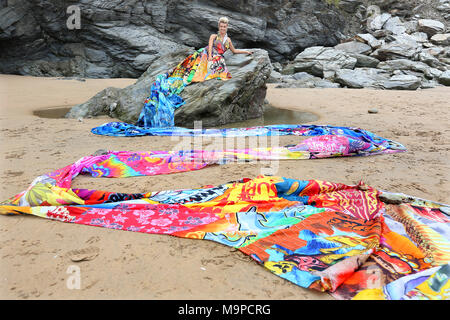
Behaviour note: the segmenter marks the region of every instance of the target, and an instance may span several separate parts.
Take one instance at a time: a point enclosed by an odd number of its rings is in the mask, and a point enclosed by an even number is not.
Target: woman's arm
[[[212,46],[215,39],[217,35],[213,34],[210,37],[209,41],[208,50],[208,60],[211,60],[212,58]]]
[[[229,39],[230,46],[230,50],[231,50],[233,54],[250,54],[250,55],[254,53],[252,51],[242,50],[235,49],[231,41],[231,39]]]

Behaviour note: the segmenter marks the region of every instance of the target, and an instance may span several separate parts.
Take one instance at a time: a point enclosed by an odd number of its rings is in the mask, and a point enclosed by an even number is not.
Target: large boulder
[[[339,83],[343,86],[351,88],[364,88],[368,87],[373,88],[381,88],[381,84],[386,81],[390,79],[390,73],[383,70],[372,68],[355,68],[354,70],[346,69],[341,69],[336,72],[335,82]]]
[[[217,80],[210,80],[199,83],[192,83],[185,88],[180,95],[187,103],[175,111],[175,125],[179,126],[192,127],[195,121],[201,120],[204,126],[215,126],[260,117],[263,113],[263,105],[266,92],[266,84],[272,69],[267,51],[260,49],[252,49],[255,53],[251,56],[239,54],[233,55],[230,51],[225,54],[226,63],[233,78],[227,81]],[[108,88],[100,92],[88,101],[73,107],[66,116],[67,118],[92,117],[103,115],[108,115],[128,123],[136,123],[145,101],[150,92],[150,88],[157,75],[167,72],[194,51],[183,49],[166,55],[152,62],[148,68],[134,84],[122,89]]]
[[[417,77],[413,75],[395,75],[390,78],[390,79],[385,81],[381,83],[381,87],[385,89],[406,90],[415,90],[421,86],[421,78]]]
[[[338,88],[341,86],[337,83],[335,83],[328,80],[317,77],[305,72],[300,72],[290,75],[282,75],[276,82],[280,83],[275,88]]]
[[[379,48],[370,54],[370,56],[374,57],[382,61],[386,60],[395,59],[399,59],[404,58],[411,59],[420,51],[421,47],[416,43],[412,42],[400,41],[396,40],[389,43],[385,43]]]
[[[319,77],[328,78],[333,78],[337,70],[344,69],[352,69],[356,66],[357,59],[353,57],[348,53],[344,51],[329,47],[315,46],[306,49],[295,57],[293,64],[295,72],[300,72],[302,71],[307,72]]]

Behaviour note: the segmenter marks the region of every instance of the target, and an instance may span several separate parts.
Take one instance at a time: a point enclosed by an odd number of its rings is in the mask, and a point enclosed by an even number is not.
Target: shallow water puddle
[[[310,112],[289,110],[277,108],[270,106],[266,107],[262,117],[254,119],[226,124],[218,127],[219,128],[245,127],[260,126],[280,124],[302,124],[318,120],[319,116]],[[64,118],[73,106],[62,106],[60,107],[53,107],[33,111],[33,114],[41,118],[48,118],[53,119]]]

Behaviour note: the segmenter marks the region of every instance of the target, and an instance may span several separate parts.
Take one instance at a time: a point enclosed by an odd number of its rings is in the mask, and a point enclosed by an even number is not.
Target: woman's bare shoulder
[[[211,34],[210,37],[210,39],[215,39],[217,36],[217,34]]]

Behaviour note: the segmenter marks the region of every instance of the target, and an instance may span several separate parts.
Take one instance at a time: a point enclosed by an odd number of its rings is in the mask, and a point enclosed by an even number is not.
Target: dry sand
[[[304,289],[274,275],[240,252],[214,242],[185,239],[162,235],[153,235],[57,222],[30,216],[0,216],[0,298],[7,299],[270,299],[332,299],[330,295]],[[384,91],[360,89],[276,89],[270,84],[267,97],[271,104],[277,107],[316,113],[321,118],[311,123],[359,127],[402,143],[408,148],[408,152],[391,155],[313,160],[289,160],[280,162],[277,175],[301,179],[317,179],[353,184],[361,180],[376,188],[413,195],[440,202],[449,203],[450,87],[413,91]],[[168,137],[145,137],[121,138],[98,136],[90,133],[90,129],[112,119],[51,119],[34,116],[32,111],[51,107],[71,106],[85,101],[107,86],[124,87],[133,83],[135,79],[89,79],[85,81],[0,75],[0,138],[2,149],[0,179],[0,199],[4,200],[24,190],[35,177],[67,165],[99,149],[120,150],[168,150],[179,142]],[[238,163],[206,168],[200,171],[158,176],[118,179],[100,179],[77,177],[72,186],[130,193],[200,187],[207,184],[219,184],[244,177],[255,178],[267,164]],[[67,289],[68,269],[72,264],[80,267],[81,289]],[[91,261],[72,262],[74,250],[84,250],[96,253]],[[280,137],[280,144],[296,143],[299,137]],[[368,114],[370,108],[379,109],[377,114]]]

